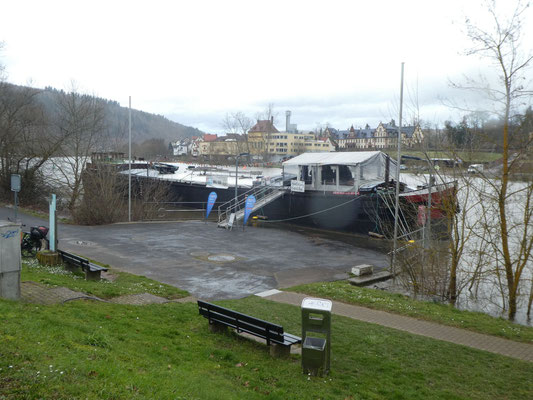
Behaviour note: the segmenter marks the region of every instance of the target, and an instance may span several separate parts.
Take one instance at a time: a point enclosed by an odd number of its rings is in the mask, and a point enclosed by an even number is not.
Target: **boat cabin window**
[[[339,185],[352,186],[354,183],[354,175],[349,167],[345,165],[340,165],[338,166],[339,176]]]
[[[330,185],[335,185],[336,183],[336,171],[333,166],[327,165],[323,166],[322,167],[321,172],[321,176],[323,184]]]
[[[300,175],[299,180],[304,181],[305,184],[312,184],[312,176],[311,171],[307,165],[303,165],[305,166],[300,166]]]
[[[384,166],[383,166],[379,163],[372,163],[374,164],[369,164],[361,165],[360,171],[361,171],[360,179],[363,180],[372,180],[383,179],[384,175]]]

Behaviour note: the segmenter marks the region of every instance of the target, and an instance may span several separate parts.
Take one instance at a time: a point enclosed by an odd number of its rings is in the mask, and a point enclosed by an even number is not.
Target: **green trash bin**
[[[329,300],[313,298],[305,298],[302,302],[301,308],[302,314],[302,363],[303,373],[317,376],[321,376],[328,373],[330,369],[331,339],[331,316],[332,302]]]

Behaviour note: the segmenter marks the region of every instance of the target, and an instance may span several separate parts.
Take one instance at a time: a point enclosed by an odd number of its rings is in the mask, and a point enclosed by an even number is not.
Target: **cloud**
[[[0,39],[6,42],[3,57],[10,82],[23,84],[32,78],[37,85],[63,88],[73,79],[90,92],[126,104],[131,94],[133,108],[162,115],[181,123],[194,126],[209,132],[224,133],[220,123],[226,113],[241,111],[252,118],[273,102],[279,114],[278,128],[284,128],[284,110],[292,110],[292,122],[307,130],[328,123],[340,129],[398,119],[401,61],[406,62],[404,109],[406,122],[419,113],[422,119],[438,123],[460,114],[459,110],[447,107],[445,102],[486,107],[478,95],[451,91],[447,80],[459,78],[463,72],[471,76],[488,69],[487,63],[461,54],[470,44],[461,30],[465,15],[478,16],[482,14],[479,4],[455,0],[436,2],[418,0],[367,2],[340,0],[331,2],[271,0],[267,8],[263,3],[240,0],[190,2],[160,1],[151,4],[133,0],[126,3],[93,0],[90,5],[77,2],[51,0],[46,2],[6,2],[2,9],[5,15],[24,15],[24,25],[16,18],[6,18],[0,25]],[[533,43],[533,24],[525,25],[524,43]]]

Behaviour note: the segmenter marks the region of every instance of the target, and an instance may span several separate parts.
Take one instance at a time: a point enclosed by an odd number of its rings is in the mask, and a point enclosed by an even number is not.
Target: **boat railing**
[[[278,192],[287,189],[281,186],[265,185],[261,185],[259,186],[254,186],[249,190],[245,192],[240,194],[235,198],[228,201],[222,204],[218,208],[218,220],[219,224],[224,221],[228,220],[228,219],[231,214],[235,214],[244,209],[245,203],[248,196],[253,195],[255,196],[257,202],[264,198],[268,195],[274,192]]]

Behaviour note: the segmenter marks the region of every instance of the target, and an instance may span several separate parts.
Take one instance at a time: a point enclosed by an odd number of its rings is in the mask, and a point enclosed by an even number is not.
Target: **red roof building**
[[[250,128],[249,132],[272,133],[279,133],[279,132],[273,123],[273,118],[272,116],[271,120],[258,120],[256,124],[251,128]]]

